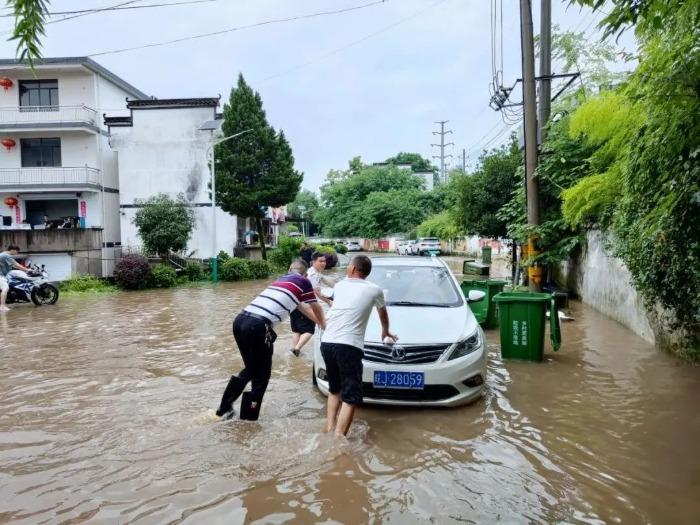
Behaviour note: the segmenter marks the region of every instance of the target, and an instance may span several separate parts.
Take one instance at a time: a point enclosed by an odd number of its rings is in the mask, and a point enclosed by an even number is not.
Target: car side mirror
[[[485,292],[477,290],[470,290],[468,294],[468,298],[467,298],[469,303],[479,302],[485,298],[486,294]]]

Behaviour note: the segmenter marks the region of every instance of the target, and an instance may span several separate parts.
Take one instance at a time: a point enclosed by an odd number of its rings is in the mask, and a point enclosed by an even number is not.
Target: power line
[[[372,2],[338,10],[325,11],[303,15],[283,18],[273,19],[255,23],[202,34],[194,35],[166,41],[131,47],[93,53],[87,55],[92,57],[120,53],[148,48],[157,47],[198,39],[210,37],[238,31],[267,25],[313,18],[316,17],[334,15],[358,10],[374,6],[379,4],[383,4],[386,0],[377,0]]]
[[[218,0],[187,0],[175,2],[169,2],[156,4],[140,5],[130,5],[144,0],[133,0],[135,1],[126,2],[112,6],[100,8],[95,8],[67,11],[55,11],[46,13],[47,17],[70,15],[83,15],[94,14],[104,12],[127,10],[143,9],[147,8],[164,7],[187,5],[213,2]],[[0,17],[14,17],[14,14],[2,14]]]

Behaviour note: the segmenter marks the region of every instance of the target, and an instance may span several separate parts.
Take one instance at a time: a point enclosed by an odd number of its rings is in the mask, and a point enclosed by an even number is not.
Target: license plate
[[[373,386],[376,387],[398,389],[424,389],[424,372],[381,371],[374,371]]]

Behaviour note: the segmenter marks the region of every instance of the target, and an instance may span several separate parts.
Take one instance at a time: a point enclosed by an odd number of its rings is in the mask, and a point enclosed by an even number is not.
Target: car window
[[[385,299],[388,305],[397,304],[409,306],[413,305],[440,306],[462,306],[463,301],[447,269],[442,267],[416,266],[382,266],[374,265],[368,279],[373,282],[384,290]]]

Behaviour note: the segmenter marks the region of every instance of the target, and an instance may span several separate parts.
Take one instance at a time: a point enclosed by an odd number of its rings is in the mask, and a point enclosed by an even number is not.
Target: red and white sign
[[[87,208],[86,201],[80,201],[80,217],[82,218],[86,218],[87,214]]]
[[[18,204],[15,207],[15,221],[18,225],[19,224],[22,222],[21,215],[21,210]]]

